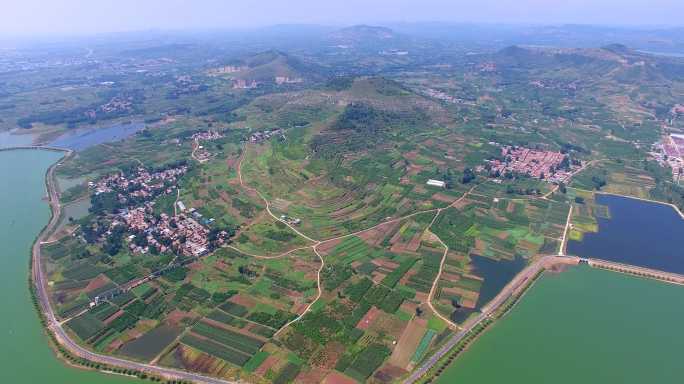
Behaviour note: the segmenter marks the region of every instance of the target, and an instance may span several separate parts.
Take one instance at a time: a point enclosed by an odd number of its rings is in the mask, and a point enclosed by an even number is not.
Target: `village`
[[[284,139],[284,129],[278,129],[259,131],[251,134],[249,138],[249,142],[254,143],[259,143],[267,140],[274,136],[279,135]]]
[[[151,172],[142,167],[138,167],[130,177],[120,172],[101,178],[98,182],[89,182],[89,187],[94,190],[95,195],[112,192],[118,192],[118,198],[124,203],[131,198],[148,198],[153,197],[161,192],[169,193],[174,189],[178,178],[187,172],[188,168],[184,163],[176,167],[172,167],[154,172]]]
[[[170,194],[176,191],[178,178],[187,172],[187,164],[155,172],[151,172],[141,167],[137,168],[132,176],[128,177],[122,173],[107,176],[95,183],[89,183],[94,192],[93,201],[106,194],[114,194],[118,204],[112,209],[111,219],[106,230],[99,230],[101,242],[123,240],[113,234],[125,232],[129,234],[127,238],[128,248],[133,254],[160,253],[172,252],[189,257],[200,257],[212,249],[226,243],[232,234],[225,230],[213,230],[207,227],[215,220],[205,218],[193,208],[187,210],[181,201],[176,202],[179,212],[174,208],[174,215],[155,213],[155,198],[161,195]]]
[[[654,145],[650,155],[662,166],[671,168],[674,182],[679,183],[681,179],[684,167],[684,135],[680,134],[671,134],[662,137],[661,141],[655,144]]]
[[[172,216],[162,213],[158,217],[154,214],[152,201],[141,207],[123,210],[119,217],[111,225],[125,224],[130,232],[135,233],[128,236],[130,250],[134,253],[147,254],[153,246],[156,252],[163,253],[172,251],[180,255],[191,257],[198,257],[204,255],[213,248],[225,244],[229,237],[228,231],[218,231],[214,239],[210,240],[210,230],[196,220],[203,217],[193,209],[189,214],[183,213]]]
[[[497,178],[518,175],[529,175],[530,177],[547,180],[552,183],[564,183],[568,182],[573,173],[581,164],[577,161],[571,161],[568,155],[559,152],[533,149],[522,147],[505,145],[501,147],[501,155],[503,159],[496,159],[488,160],[486,164],[476,168],[476,171],[482,173],[486,172],[491,176]]]
[[[220,139],[224,137],[221,133],[211,130],[194,133],[191,137],[193,149],[192,157],[201,163],[208,162],[212,155],[204,146],[200,144],[200,141],[212,141]]]

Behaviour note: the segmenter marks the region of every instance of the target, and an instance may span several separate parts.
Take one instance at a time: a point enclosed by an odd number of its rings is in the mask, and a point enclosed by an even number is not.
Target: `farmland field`
[[[161,326],[148,332],[141,337],[125,344],[120,350],[122,354],[137,360],[150,361],[160,353],[180,334],[180,330],[165,326]]]
[[[580,40],[574,27],[564,26],[540,36],[528,31],[509,41],[505,33],[476,33],[467,40],[442,31],[417,35],[406,25],[389,28],[366,26],[294,31],[300,26],[249,38],[232,32],[138,36],[104,37],[86,48],[85,41],[33,49],[21,45],[0,54],[0,139],[23,144],[24,135],[40,145],[63,145],[76,149],[51,169],[59,190],[48,190],[58,216],[36,246],[35,277],[45,276],[35,299],[49,305],[57,321],[50,326],[91,351],[224,380],[263,383],[402,383],[471,320],[490,318],[480,313],[525,267],[574,250],[580,241],[591,242],[611,220],[636,230],[609,248],[644,253],[639,235],[655,231],[654,253],[674,235],[656,226],[666,217],[634,213],[652,226],[629,225],[603,200],[607,192],[684,206],[684,196],[675,153],[665,144],[683,131],[684,62],[614,43],[625,31]],[[666,41],[674,47],[681,41],[658,30],[644,44]],[[12,234],[22,222],[13,216],[7,232]]]

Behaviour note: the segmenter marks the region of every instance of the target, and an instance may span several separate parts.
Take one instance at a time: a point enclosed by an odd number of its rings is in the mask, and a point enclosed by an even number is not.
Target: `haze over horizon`
[[[364,23],[413,22],[458,22],[524,24],[579,24],[645,26],[684,26],[681,16],[684,12],[684,2],[677,0],[653,0],[648,3],[637,0],[551,0],[486,0],[472,1],[426,0],[419,2],[407,0],[375,0],[371,6],[368,1],[356,0],[325,2],[310,0],[297,0],[286,2],[271,0],[261,0],[254,2],[226,2],[218,0],[148,0],[143,2],[131,0],[106,0],[102,1],[68,0],[47,3],[36,0],[7,3],[0,15],[0,33],[7,36],[83,35],[156,29],[171,30],[263,27],[278,24],[310,24],[347,25]]]

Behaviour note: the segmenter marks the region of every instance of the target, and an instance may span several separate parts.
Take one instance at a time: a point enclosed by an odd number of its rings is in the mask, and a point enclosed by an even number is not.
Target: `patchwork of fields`
[[[87,241],[85,234],[107,218],[92,212],[67,224],[74,232],[42,247],[53,306],[72,336],[93,350],[134,360],[229,379],[277,383],[389,383],[401,380],[452,336],[457,326],[482,309],[522,268],[542,255],[558,253],[572,205],[570,239],[579,239],[582,233],[596,230],[595,218],[607,212],[592,199],[592,189],[648,196],[659,183],[652,171],[629,157],[629,147],[620,140],[607,144],[588,126],[598,144],[583,141],[573,147],[577,130],[550,131],[545,125],[566,123],[542,118],[533,130],[492,112],[526,113],[508,93],[505,107],[494,106],[491,96],[472,97],[474,108],[465,103],[454,106],[421,96],[410,89],[424,86],[409,74],[401,74],[403,83],[387,79],[362,77],[350,80],[346,88],[259,95],[224,116],[225,122],[195,117],[131,139],[125,148],[117,144],[99,153],[86,151],[64,167],[62,177],[87,175],[93,179],[130,164],[114,159],[117,149],[137,158],[136,163],[164,164],[190,155],[188,137],[205,129],[222,133],[203,145],[207,161],[193,163],[178,181],[177,191],[149,201],[149,216],[175,216],[179,210],[190,212],[212,235],[230,228],[230,240],[194,258],[167,251],[133,252],[145,247],[146,231],[118,233],[119,247],[112,247],[106,233],[98,233],[105,241]],[[565,186],[521,174],[495,178],[474,169],[501,154],[499,143],[561,152],[576,161],[595,161]],[[602,149],[626,159],[605,161],[593,157],[590,150]],[[82,182],[78,189],[65,194],[69,199],[86,197],[89,192]],[[160,148],[175,154],[153,154],[151,139],[161,142]],[[274,129],[283,133],[263,140],[263,132]],[[443,181],[443,187],[426,183],[430,180]],[[481,85],[490,87],[489,79],[481,78]],[[184,124],[203,128],[183,129]]]

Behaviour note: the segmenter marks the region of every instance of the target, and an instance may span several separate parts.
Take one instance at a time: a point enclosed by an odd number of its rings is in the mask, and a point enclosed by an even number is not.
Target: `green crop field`
[[[219,358],[239,366],[243,366],[251,358],[250,356],[207,339],[203,339],[192,335],[186,335],[181,338],[181,343],[187,345],[200,351]]]
[[[230,347],[246,354],[253,355],[260,349],[264,342],[248,337],[242,334],[219,328],[201,322],[197,323],[192,329],[192,332]]]
[[[585,43],[569,25],[547,34],[543,45],[523,32],[512,48],[507,37],[458,39],[445,32],[438,42],[407,31],[365,26],[320,33],[281,31],[276,34],[230,39],[222,34],[200,34],[187,41],[182,35],[99,41],[86,61],[80,44],[30,50],[18,45],[0,64],[0,134],[77,148],[55,168],[63,202],[76,201],[89,209],[71,218],[64,209],[59,228],[49,232],[40,247],[50,301],[58,318],[80,343],[101,353],[161,364],[230,381],[274,383],[335,381],[400,382],[453,334],[453,327],[475,313],[526,265],[559,251],[572,206],[570,240],[598,230],[597,219],[611,215],[593,198],[598,191],[670,202],[684,209],[684,192],[657,143],[670,133],[684,131],[680,105],[684,88],[680,58],[655,56],[614,44],[600,48],[568,48],[568,44],[597,47],[596,41],[668,41],[674,50],[682,40],[655,30],[653,39],[635,39],[618,30]],[[99,142],[112,129],[136,128]]]
[[[94,335],[104,328],[104,324],[95,316],[89,313],[86,313],[78,317],[74,318],[68,322],[67,321],[67,326],[82,340],[87,340]]]

